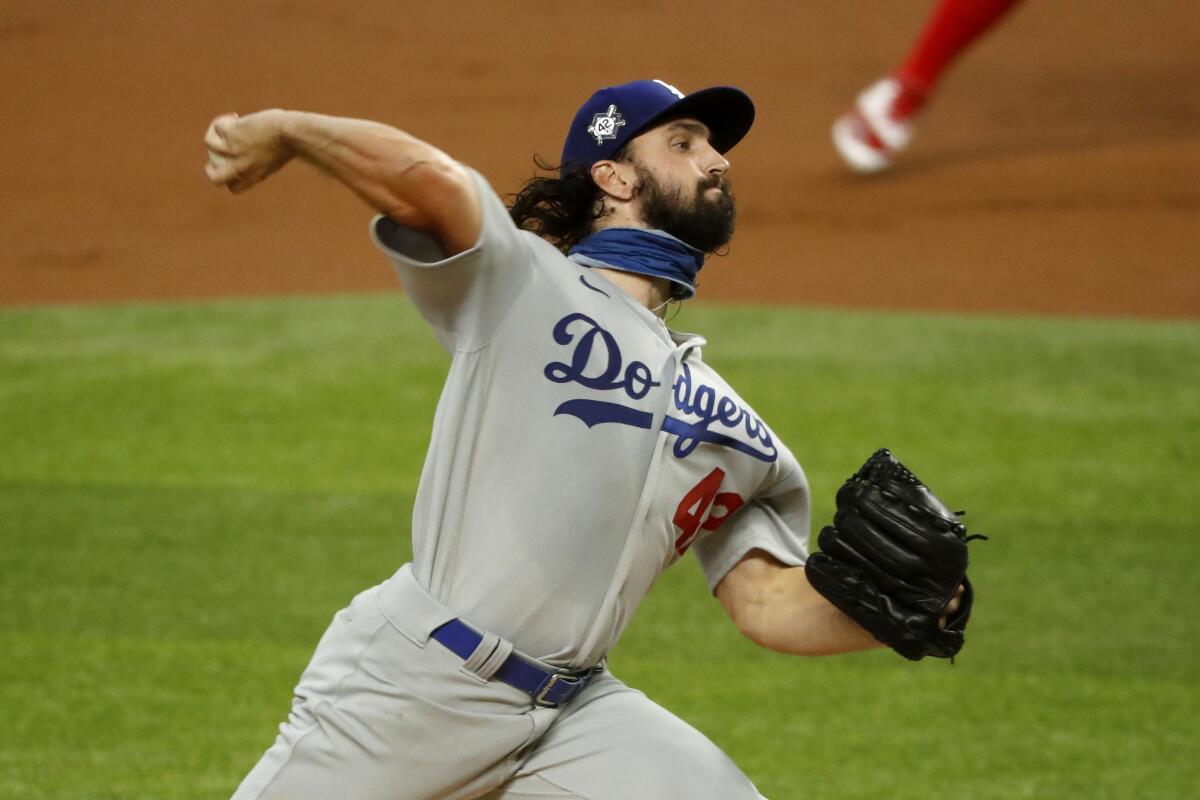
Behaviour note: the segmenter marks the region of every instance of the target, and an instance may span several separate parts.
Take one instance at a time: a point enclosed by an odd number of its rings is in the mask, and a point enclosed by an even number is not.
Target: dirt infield
[[[365,237],[367,215],[356,199],[305,168],[292,168],[243,198],[209,188],[203,177],[202,129],[216,112],[283,106],[380,119],[408,129],[480,169],[505,193],[532,174],[532,152],[556,157],[564,127],[580,101],[601,84],[657,76],[689,89],[722,82],[743,86],[759,104],[759,124],[730,157],[742,213],[732,253],[701,273],[702,298],[820,305],[1189,317],[1200,315],[1200,17],[1181,0],[1030,2],[968,56],[945,82],[904,166],[884,178],[858,179],[842,170],[828,142],[828,126],[857,90],[898,59],[932,3],[867,0],[740,3],[611,0],[603,4],[331,2],[327,0],[186,3],[11,0],[0,6],[0,49],[3,179],[0,183],[0,304],[390,289],[394,279]]]

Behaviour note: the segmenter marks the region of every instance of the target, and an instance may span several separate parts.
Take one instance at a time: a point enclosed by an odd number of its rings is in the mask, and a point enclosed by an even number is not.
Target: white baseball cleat
[[[921,93],[904,85],[897,79],[889,77],[878,81],[862,92],[857,98],[854,109],[838,118],[832,127],[832,136],[835,147],[849,166],[859,173],[875,173],[891,167],[895,155],[909,144],[914,131],[913,119],[925,98]]]

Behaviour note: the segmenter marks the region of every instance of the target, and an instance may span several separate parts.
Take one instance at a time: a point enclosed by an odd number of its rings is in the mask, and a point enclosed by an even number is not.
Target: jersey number
[[[675,549],[680,556],[684,554],[700,530],[715,531],[737,510],[744,504],[743,498],[735,492],[717,492],[726,474],[719,468],[714,468],[708,475],[687,492],[677,507],[673,519],[674,524],[680,532],[675,542]]]

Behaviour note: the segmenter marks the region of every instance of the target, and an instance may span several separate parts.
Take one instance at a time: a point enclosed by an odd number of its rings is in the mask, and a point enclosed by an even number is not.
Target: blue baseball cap
[[[656,124],[669,118],[691,117],[703,123],[710,129],[710,143],[719,153],[725,153],[737,144],[749,130],[755,117],[754,105],[748,95],[739,89],[725,86],[708,88],[686,95],[671,85],[659,80],[640,80],[605,88],[594,93],[577,112],[572,122],[563,147],[560,172],[564,173],[573,168],[589,169],[596,162],[610,158],[633,138]]]

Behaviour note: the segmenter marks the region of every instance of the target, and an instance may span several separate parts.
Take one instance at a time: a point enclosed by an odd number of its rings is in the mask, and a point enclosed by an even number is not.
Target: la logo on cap
[[[605,113],[598,113],[594,115],[591,125],[585,130],[595,138],[597,146],[607,140],[615,140],[617,136],[617,129],[627,124],[621,115],[616,109],[616,104],[609,106]]]

